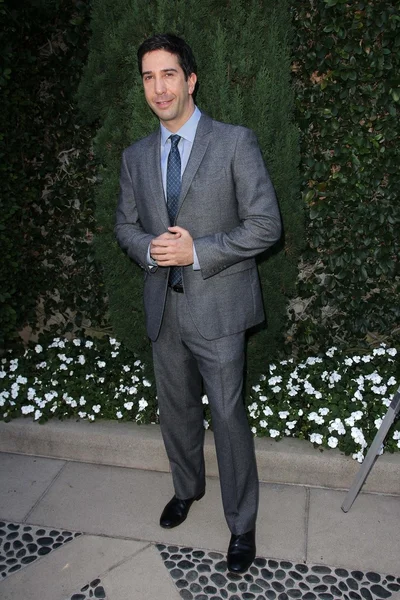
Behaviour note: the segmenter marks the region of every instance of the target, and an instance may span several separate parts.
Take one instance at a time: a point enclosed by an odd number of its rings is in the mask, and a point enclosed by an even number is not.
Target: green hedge
[[[89,14],[86,2],[66,0],[42,0],[30,4],[7,0],[0,3],[0,15],[3,27],[0,37],[0,51],[3,61],[0,76],[2,103],[0,114],[0,198],[0,243],[1,247],[0,276],[0,348],[14,343],[18,330],[28,325],[34,330],[52,320],[55,330],[63,333],[70,328],[79,329],[83,322],[102,324],[105,312],[104,289],[94,259],[91,240],[95,226],[93,212],[94,205],[92,188],[95,177],[95,164],[91,147],[92,132],[80,122],[73,98],[87,54]]]
[[[215,1],[155,2],[94,0],[89,60],[80,86],[79,101],[89,121],[101,124],[95,142],[96,153],[103,165],[103,182],[97,196],[97,215],[102,231],[97,238],[98,255],[103,265],[109,294],[111,318],[116,336],[150,363],[150,347],[145,333],[142,305],[142,273],[119,250],[113,236],[114,214],[116,203],[120,156],[123,148],[156,128],[158,124],[146,105],[136,63],[136,49],[145,37],[157,31],[174,31],[188,40],[197,58],[200,84],[197,102],[201,110],[222,121],[247,125],[256,131],[279,198],[285,229],[285,248],[275,249],[260,261],[260,270],[268,316],[268,329],[264,328],[250,338],[248,356],[250,380],[258,376],[267,360],[282,346],[287,298],[293,293],[300,250],[303,242],[303,209],[299,191],[298,154],[298,131],[293,122],[294,99],[290,78],[290,50],[291,18],[287,2],[259,1]]]
[[[294,72],[296,84],[297,116],[302,132],[302,152],[303,194],[309,217],[307,230],[308,244],[301,268],[297,299],[292,303],[292,335],[296,344],[320,350],[332,343],[344,347],[375,345],[382,341],[395,344],[400,338],[399,267],[400,178],[399,113],[400,89],[400,14],[398,1],[350,2],[339,0],[293,2],[296,32]]]

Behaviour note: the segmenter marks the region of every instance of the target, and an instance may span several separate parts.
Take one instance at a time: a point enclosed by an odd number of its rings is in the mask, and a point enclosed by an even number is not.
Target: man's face
[[[185,76],[176,55],[164,50],[155,50],[144,55],[142,61],[142,76],[146,101],[165,127],[173,133],[177,131],[190,117],[194,109],[194,104],[192,96],[197,79],[193,72],[185,81]]]

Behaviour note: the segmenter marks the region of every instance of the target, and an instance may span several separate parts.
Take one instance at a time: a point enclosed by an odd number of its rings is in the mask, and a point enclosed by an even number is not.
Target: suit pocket
[[[239,262],[225,269],[218,274],[223,277],[238,273],[244,271],[251,269],[256,267],[256,263],[254,258],[250,258]]]

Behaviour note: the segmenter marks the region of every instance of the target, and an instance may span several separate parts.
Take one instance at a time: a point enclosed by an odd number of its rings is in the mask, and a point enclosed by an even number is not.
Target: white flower
[[[274,438],[278,436],[279,436],[280,432],[274,429],[270,429],[269,431],[270,437]]]
[[[399,430],[395,430],[397,431],[394,431],[393,435],[393,439],[396,440],[400,440],[400,432]]]
[[[18,366],[18,359],[14,359],[10,361],[9,371],[10,370],[12,372],[16,370],[17,370]]]
[[[371,361],[372,357],[370,355],[367,355],[363,356],[361,360],[365,363],[369,363]]]
[[[374,386],[371,387],[371,391],[378,395],[383,395],[385,394],[387,390],[387,386],[385,385],[379,386],[379,387],[374,385]]]
[[[99,368],[104,368],[106,365],[105,361],[97,361],[97,364]]]
[[[141,362],[140,360],[136,360],[134,363],[135,368],[136,367],[141,366]]]
[[[396,385],[397,383],[397,381],[394,376],[390,377],[388,381],[387,380],[387,385],[390,386]]]
[[[130,368],[128,365],[125,365],[122,367],[125,372],[130,372],[131,369]]]
[[[138,408],[139,406],[139,411],[146,410],[144,409],[148,406],[148,402],[143,398],[142,397],[140,401],[139,399]]]
[[[85,343],[85,347],[90,349],[91,348],[93,347],[93,342],[89,340],[88,339]]]
[[[269,406],[267,406],[262,410],[264,411],[262,411],[265,416],[269,416],[273,415],[273,412]]]
[[[359,363],[361,359],[360,356],[353,356],[353,360],[355,363]]]
[[[131,402],[126,402],[124,403],[124,407],[128,410],[132,410],[133,406],[133,402],[129,401]]]
[[[362,463],[364,458],[364,455],[361,449],[358,453],[354,453],[352,456],[352,458],[356,460],[360,463]]]
[[[386,353],[393,357],[396,356],[397,352],[396,348],[390,348],[386,350]]]
[[[275,393],[279,393],[280,390],[281,392],[281,387],[279,386],[275,386],[272,388],[272,392]]]
[[[362,401],[363,397],[360,391],[361,390],[357,390],[354,395],[354,398],[358,400]]]
[[[337,382],[341,380],[342,378],[340,374],[335,371],[333,372],[332,372],[329,378],[330,383],[332,384]]]
[[[337,349],[338,348],[334,346],[327,350],[326,354],[328,357],[333,357],[334,354]]]
[[[206,431],[209,427],[209,424],[207,420],[203,420],[203,425],[205,430],[206,428]]]
[[[27,379],[27,378],[20,375],[19,375],[16,380],[17,385],[18,384],[22,384],[20,385],[26,384],[28,380]]]
[[[77,360],[79,364],[84,365],[86,361],[86,359],[84,355],[80,355]]]
[[[382,404],[387,407],[389,407],[391,403],[391,400],[386,398],[383,398],[382,400]]]
[[[288,393],[290,397],[296,396],[298,392],[297,387],[296,385],[296,387],[292,387],[289,391]]]
[[[330,436],[327,443],[328,443],[329,447],[334,448],[336,448],[338,444],[338,439],[336,437]]]
[[[117,351],[113,351],[112,353],[111,351],[111,356],[112,358],[116,358],[119,354],[119,352]]]
[[[317,424],[323,424],[324,422],[324,421],[323,417],[319,415],[315,412],[311,412],[307,417],[309,421],[313,421]]]
[[[139,382],[139,378],[135,375],[134,374],[131,378],[131,380],[134,384],[135,383]]]
[[[364,436],[361,430],[355,427],[351,427],[351,435],[355,442],[360,445],[363,450],[367,445]]]
[[[261,390],[261,386],[258,384],[254,386],[252,386],[253,391],[258,392]]]
[[[16,399],[18,396],[18,394],[20,387],[17,383],[13,383],[11,387],[11,395],[13,399]]]
[[[96,420],[95,419],[95,416],[90,414],[89,416],[88,414],[88,419],[92,421]]]
[[[100,412],[101,408],[101,406],[99,405],[94,405],[92,408],[93,412],[98,413]]]
[[[289,411],[280,411],[278,414],[281,419],[286,419],[288,417],[289,413]]]
[[[321,434],[317,433],[312,433],[310,435],[309,434],[310,442],[318,444],[322,444],[323,438],[323,437]]]
[[[295,420],[291,421],[287,421],[286,425],[289,430],[293,429],[295,426],[297,422],[298,421]]]
[[[273,386],[283,381],[281,376],[273,376],[275,377],[271,377],[268,381],[268,384],[271,386]]]
[[[251,432],[254,434],[252,435],[256,435],[257,431],[256,427],[252,427],[251,430]]]
[[[68,370],[68,368],[66,364],[62,363],[59,368],[61,370]]]
[[[320,415],[325,416],[330,412],[328,408],[324,407],[322,409],[321,407],[318,411]]]
[[[118,419],[119,419],[123,418],[123,414],[119,411],[117,411],[116,415]]]
[[[34,419],[36,420],[40,419],[41,415],[42,417],[42,412],[40,410],[36,410],[34,415]]]
[[[79,413],[78,411],[78,414],[81,419],[86,418],[87,414],[88,413],[84,412],[80,411]]]
[[[303,416],[304,412],[302,409],[299,409],[298,411],[298,415],[301,416]]]
[[[31,405],[27,405],[29,406],[22,406],[21,409],[22,414],[26,415],[27,414],[31,413],[35,411],[35,407]]]
[[[331,421],[328,427],[329,432],[331,433],[336,430],[339,435],[344,435],[346,432],[345,428],[342,422],[339,418],[334,419],[336,420]]]
[[[262,420],[259,422],[259,426],[264,429],[267,427],[267,421],[263,420]]]
[[[73,344],[78,347],[81,345],[81,340],[79,338],[75,338],[74,340],[73,338]]]
[[[346,358],[345,357],[344,364],[347,366],[351,366],[353,363],[353,359],[350,357]]]
[[[252,404],[248,406],[248,410],[249,412],[253,412],[257,410],[258,406],[259,405],[255,402],[253,403]]]
[[[260,395],[259,397],[259,401],[263,402],[267,401],[267,396],[263,395]]]
[[[373,355],[375,356],[380,355],[384,355],[385,353],[385,349],[382,347],[378,347],[380,348],[375,348],[373,351]]]
[[[205,405],[209,404],[207,395],[203,395],[202,398],[202,404],[206,404]]]
[[[269,368],[270,372],[274,372],[272,371],[276,370],[277,366],[275,364],[271,364],[270,366],[269,364]]]
[[[35,352],[39,354],[40,353],[43,351],[43,347],[39,344],[38,343],[35,347]]]
[[[151,383],[148,380],[144,379],[142,383],[143,383],[144,387],[151,387]]]
[[[379,429],[381,426],[383,420],[382,418],[378,418],[374,420],[374,422],[376,429]]]
[[[102,383],[100,384],[104,383],[105,379],[104,377],[99,377],[98,379],[98,383]]]
[[[129,395],[135,395],[137,392],[137,387],[133,386],[132,386],[128,388],[125,388]]]
[[[2,378],[6,377],[6,372],[3,370],[1,370],[0,373],[0,379],[4,379]]]

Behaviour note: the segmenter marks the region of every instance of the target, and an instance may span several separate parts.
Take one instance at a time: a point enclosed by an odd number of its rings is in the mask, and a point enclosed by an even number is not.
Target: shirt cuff
[[[201,270],[195,247],[195,245],[193,242],[193,270]]]
[[[149,243],[147,254],[147,265],[150,267],[156,267],[158,266],[156,262],[151,258],[150,251],[150,245]]]

